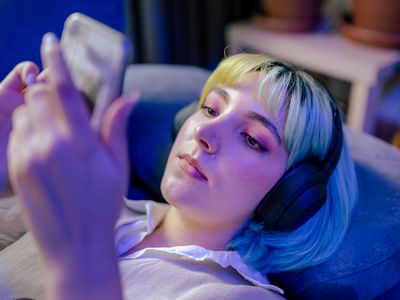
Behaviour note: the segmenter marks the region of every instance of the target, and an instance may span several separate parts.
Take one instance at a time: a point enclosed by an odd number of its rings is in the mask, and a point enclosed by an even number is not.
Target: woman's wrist
[[[122,296],[117,257],[115,253],[114,244],[109,241],[104,241],[104,245],[96,245],[84,247],[70,247],[73,248],[67,257],[60,258],[47,263],[49,277],[48,280],[49,286],[48,293],[49,299],[122,299]]]

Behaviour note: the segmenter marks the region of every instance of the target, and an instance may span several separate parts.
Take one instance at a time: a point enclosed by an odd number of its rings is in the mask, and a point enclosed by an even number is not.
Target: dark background
[[[61,36],[63,24],[68,15],[74,12],[81,12],[127,34],[134,43],[136,52],[134,63],[157,63],[190,64],[212,69],[223,56],[225,44],[223,31],[226,24],[239,19],[248,18],[254,9],[255,0],[63,0],[59,1],[51,0],[0,0],[0,79],[4,77],[17,63],[26,60],[31,60],[40,65],[40,56],[39,52],[41,39],[45,33],[51,31]]]
[[[63,1],[39,0],[35,1],[29,0],[0,0],[0,78],[2,78],[12,69],[14,65],[21,61],[30,60],[40,64],[40,55],[39,51],[42,36],[48,31],[56,33],[60,38],[63,24],[68,15],[77,11],[87,14],[103,22],[116,29],[120,30],[124,30],[124,20],[123,1],[101,0],[61,0]]]

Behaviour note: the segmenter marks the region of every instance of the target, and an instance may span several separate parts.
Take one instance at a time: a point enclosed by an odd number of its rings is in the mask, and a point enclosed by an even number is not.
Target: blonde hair
[[[264,104],[275,117],[284,119],[283,134],[283,142],[289,154],[287,168],[289,169],[299,162],[310,157],[321,160],[326,156],[332,138],[333,126],[333,117],[330,103],[333,99],[327,90],[309,74],[263,55],[242,53],[229,57],[222,61],[211,75],[203,88],[199,103],[200,107],[211,89],[218,86],[234,86],[240,83],[248,73],[259,72],[259,80],[258,101]],[[357,197],[357,184],[353,163],[350,157],[346,141],[344,140],[339,161],[328,182],[328,195],[327,200],[323,207],[303,225],[293,232],[264,232],[261,225],[251,220],[233,239],[226,248],[236,250],[249,265],[264,273],[275,272],[300,269],[321,263],[329,257],[337,248],[347,229],[352,209]]]

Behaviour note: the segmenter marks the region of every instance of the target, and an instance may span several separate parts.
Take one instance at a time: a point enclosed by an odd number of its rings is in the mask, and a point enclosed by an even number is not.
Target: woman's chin
[[[164,176],[161,183],[161,192],[165,200],[170,204],[181,201],[183,197],[184,192],[185,188],[184,184],[172,176],[168,176],[166,177]],[[187,190],[187,185],[186,188]]]

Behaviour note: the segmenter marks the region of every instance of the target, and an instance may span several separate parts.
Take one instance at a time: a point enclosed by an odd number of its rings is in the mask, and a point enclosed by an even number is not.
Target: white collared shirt
[[[271,291],[279,294],[283,294],[283,290],[276,286],[270,284],[267,278],[244,263],[240,255],[234,251],[212,251],[196,245],[190,245],[186,246],[147,248],[119,258],[121,266],[135,260],[142,259],[147,263],[151,262],[155,259],[174,259],[174,265],[176,265],[176,261],[183,262],[187,261],[200,264],[215,265],[211,268],[219,268],[220,271],[232,268],[246,281],[257,287]],[[151,233],[164,218],[168,209],[168,205],[146,200],[135,201],[129,200],[125,200],[126,205],[116,225],[115,236],[116,248],[118,256],[120,256],[127,251],[142,241],[147,235]],[[124,286],[129,285],[130,276],[134,276],[133,272],[127,272],[131,275],[122,276]],[[179,280],[179,276],[184,274],[177,274],[177,276],[169,275],[170,278],[174,276],[174,281]],[[133,296],[138,294],[131,294],[129,293],[125,295]],[[169,270],[174,269],[170,266]]]

